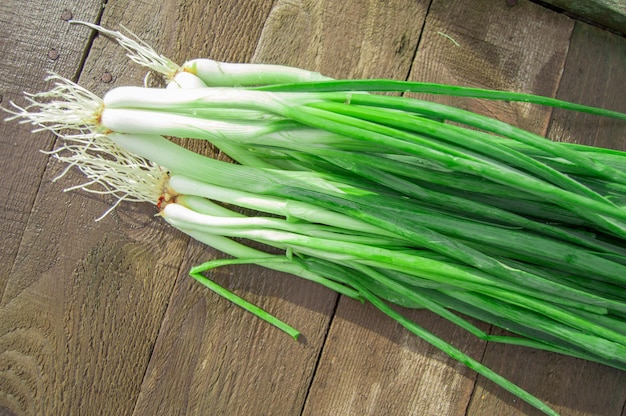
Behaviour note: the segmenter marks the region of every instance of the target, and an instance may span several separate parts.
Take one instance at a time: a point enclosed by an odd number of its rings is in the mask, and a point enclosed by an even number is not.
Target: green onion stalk
[[[311,71],[275,65],[228,64],[199,59],[178,66],[135,38],[87,24],[119,41],[132,59],[167,78],[167,88],[117,87],[101,98],[56,74],[49,77],[55,84],[49,92],[27,95],[28,105],[11,110],[12,118],[61,136],[63,145],[51,153],[54,157],[80,169],[89,181],[72,188],[113,194],[120,201],[141,201],[155,204],[160,216],[175,228],[231,257],[194,267],[190,273],[197,281],[296,338],[298,331],[207,278],[204,273],[217,266],[252,263],[314,281],[345,296],[369,302],[420,337],[547,414],[556,414],[541,401],[401,315],[389,305],[428,309],[486,341],[513,344],[560,353],[626,370],[626,208],[626,153],[555,142],[493,119],[452,107],[416,99],[372,94],[379,91],[416,92],[531,102],[625,120],[624,114],[532,95],[392,80],[333,80]],[[234,163],[216,160],[190,151],[167,138],[207,140],[231,157]],[[509,331],[510,335],[493,336],[478,328],[462,316],[469,316]],[[261,243],[271,250],[252,249],[245,241]]]

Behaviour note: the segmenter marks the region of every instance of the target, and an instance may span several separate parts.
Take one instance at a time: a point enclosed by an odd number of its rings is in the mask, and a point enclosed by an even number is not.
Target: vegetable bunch
[[[333,80],[316,73],[283,66],[217,63],[203,58],[178,66],[141,43],[119,33],[90,25],[117,40],[135,61],[167,77],[168,88],[118,87],[100,98],[72,82],[53,75],[55,86],[50,92],[28,95],[29,105],[14,112],[14,116],[62,136],[64,144],[52,153],[55,157],[81,169],[89,179],[82,189],[115,194],[119,200],[147,201],[157,205],[161,218],[194,238],[233,257],[198,265],[190,274],[200,282],[295,337],[299,332],[206,278],[201,272],[226,264],[253,263],[314,281],[347,296],[368,301],[407,329],[549,415],[555,413],[542,402],[400,314],[391,305],[430,310],[484,340],[543,349],[626,369],[626,153],[552,141],[502,122],[453,107],[407,97],[374,94],[381,91],[416,92],[532,102],[626,120],[623,114],[531,95],[423,83],[382,80]],[[167,138],[209,140],[237,163],[222,162],[190,151]],[[466,320],[466,315],[508,330],[510,335],[490,335]],[[248,247],[247,241],[260,242],[271,248],[265,251]]]

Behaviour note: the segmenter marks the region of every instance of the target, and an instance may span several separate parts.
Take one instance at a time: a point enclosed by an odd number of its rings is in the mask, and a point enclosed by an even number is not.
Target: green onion
[[[287,66],[263,64],[250,64],[228,63],[220,62],[204,58],[187,61],[182,66],[182,70],[197,76],[200,79],[208,86],[214,87],[225,86],[248,86],[272,84],[285,84],[295,82],[330,80],[330,78],[323,76],[319,73]]]
[[[55,85],[49,92],[27,95],[27,107],[15,106],[11,117],[61,136],[64,145],[51,153],[59,160],[81,169],[89,181],[70,188],[112,194],[120,201],[143,201],[155,204],[163,221],[231,257],[196,266],[190,273],[198,282],[296,338],[299,331],[206,278],[203,273],[219,266],[252,263],[310,280],[351,298],[366,300],[420,337],[547,414],[556,414],[538,399],[399,314],[390,305],[428,309],[483,340],[548,350],[626,370],[626,153],[556,142],[493,119],[452,107],[410,98],[369,94],[382,91],[413,92],[529,102],[626,120],[624,114],[526,94],[390,80],[332,80],[313,72],[283,66],[230,64],[200,59],[179,66],[136,39],[87,24],[120,42],[133,60],[167,77],[168,88],[118,87],[100,98],[72,82],[51,74]],[[217,160],[192,152],[165,137],[210,141],[238,163]],[[470,323],[463,314],[507,330],[511,335],[491,336]],[[248,247],[250,240],[265,246],[267,251]]]

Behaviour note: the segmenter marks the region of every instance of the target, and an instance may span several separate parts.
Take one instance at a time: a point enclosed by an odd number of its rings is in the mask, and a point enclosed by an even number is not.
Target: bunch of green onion
[[[453,107],[405,97],[373,94],[380,91],[415,92],[530,102],[626,120],[625,114],[530,95],[424,83],[383,80],[333,80],[316,73],[283,66],[220,63],[202,58],[178,66],[141,43],[122,34],[90,25],[117,40],[135,61],[167,77],[168,88],[118,87],[100,98],[72,82],[52,74],[55,86],[50,92],[27,95],[29,106],[15,110],[13,116],[60,135],[64,144],[53,152],[56,158],[82,170],[90,180],[78,188],[117,195],[118,199],[156,203],[161,217],[176,228],[232,257],[199,265],[190,272],[196,280],[297,338],[298,331],[204,277],[201,272],[226,264],[252,263],[311,280],[347,296],[368,301],[407,329],[547,414],[556,414],[544,403],[397,312],[391,305],[427,309],[456,324],[483,340],[520,345],[552,351],[626,370],[626,153],[552,141],[502,122]],[[231,163],[204,157],[170,141],[169,137],[208,140],[236,162]],[[512,335],[490,336],[463,317],[468,316],[509,331]],[[246,245],[248,240],[269,246],[266,252]]]

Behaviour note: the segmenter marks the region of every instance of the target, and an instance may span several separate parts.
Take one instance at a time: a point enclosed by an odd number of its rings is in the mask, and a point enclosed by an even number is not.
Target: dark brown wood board
[[[70,78],[76,75],[80,66],[88,40],[84,32],[69,31],[67,20],[71,18],[93,20],[98,14],[97,0],[77,3],[70,1],[37,1],[27,14],[19,2],[8,1],[0,3],[0,55],[2,59],[2,76],[0,80],[0,106],[9,107],[10,100],[18,100],[24,91],[37,92],[46,86],[44,79],[47,71],[53,71]],[[0,141],[2,148],[0,159],[4,175],[20,179],[3,181],[0,219],[3,244],[0,254],[0,260],[5,266],[0,274],[0,295],[6,286],[11,267],[17,255],[18,250],[48,157],[36,150],[52,148],[53,137],[49,135],[34,136],[16,123],[4,123],[0,124]]]
[[[288,277],[277,278],[255,268],[236,268],[229,272],[238,276],[225,280],[229,287],[237,288],[246,298],[263,307],[268,307],[280,317],[289,317],[289,322],[304,331],[305,340],[296,344],[279,332],[268,333],[262,323],[248,323],[248,317],[237,310],[227,317],[221,314],[223,323],[215,326],[215,307],[205,307],[206,323],[204,348],[200,349],[193,344],[176,348],[174,358],[171,344],[179,340],[181,327],[188,318],[187,305],[197,303],[189,297],[189,290],[173,299],[147,375],[145,392],[138,404],[138,414],[169,413],[169,409],[181,407],[203,413],[212,411],[222,414],[249,414],[252,410],[261,414],[296,414],[302,408],[316,366],[336,300],[334,294]],[[419,34],[420,27],[407,29],[409,21],[425,15],[425,5],[417,5],[407,11],[405,2],[390,2],[384,10],[374,8],[362,10],[353,3],[308,2],[298,5],[288,2],[276,2],[267,20],[253,58],[253,62],[282,63],[322,71],[336,77],[374,76],[405,77]],[[365,53],[373,55],[388,53],[403,37],[414,45],[404,50],[404,67],[394,68],[399,63],[394,59],[372,60]],[[180,383],[193,394],[183,405],[173,398],[166,403],[162,398],[181,394],[156,381],[164,378]],[[372,33],[391,18],[407,22],[398,26],[398,32],[392,31],[373,37]],[[189,372],[186,366],[166,366],[173,360],[186,362],[191,359],[204,361],[203,369]],[[245,332],[232,332],[235,337],[231,339],[224,327],[249,327]],[[212,296],[209,302],[223,309],[225,301]],[[229,354],[231,358],[225,360],[223,351],[232,349],[237,344],[237,350]],[[345,34],[346,27],[357,22],[361,30],[352,28]],[[198,377],[211,379],[210,383],[197,383]],[[362,74],[348,73],[358,66]],[[185,280],[182,287],[187,288],[191,283]],[[325,52],[311,54],[311,49]],[[187,257],[200,261],[196,255]],[[206,249],[195,250],[206,253]]]
[[[337,295],[310,282],[252,266],[228,267],[211,272],[210,277],[301,330],[304,336],[297,342],[202,287],[186,275],[192,266],[220,256],[154,217],[154,206],[124,203],[100,221],[95,221],[115,200],[110,197],[62,190],[84,180],[74,171],[53,183],[64,167],[38,151],[53,148],[55,140],[49,133],[30,134],[28,126],[0,123],[0,165],[3,170],[0,259],[4,265],[0,280],[0,414],[31,415],[113,414],[282,415],[508,415],[537,414],[534,410],[410,334],[370,306]],[[158,51],[178,62],[202,56],[226,61],[288,64],[314,70],[335,77],[382,77],[440,82],[536,93],[626,111],[626,39],[527,1],[453,0],[332,1],[328,0],[173,0],[146,3],[135,0],[32,2],[7,1],[0,4],[0,105],[22,104],[21,91],[37,92],[50,86],[43,80],[48,69],[71,78],[100,95],[118,85],[141,85],[145,70],[129,62],[120,46],[84,27],[68,25],[69,18],[98,22],[111,29],[124,25]],[[483,342],[424,311],[405,311],[407,315],[554,406],[563,415],[625,415],[626,373],[557,355]],[[552,138],[625,150],[626,136],[624,123],[523,104],[454,99],[464,107],[508,121]],[[200,141],[186,144],[194,150],[219,157],[211,147]],[[428,97],[445,103],[451,99]]]
[[[619,0],[542,0],[542,2],[568,13],[573,16],[591,24],[606,28],[621,34],[626,34],[626,3]]]
[[[619,414],[626,399],[626,372],[567,357],[560,357],[553,354],[516,348],[503,349],[492,344],[488,349],[483,362],[507,377],[534,390],[546,389],[546,399],[556,410],[565,414]],[[603,31],[585,24],[578,23],[574,29],[564,73],[556,96],[561,99],[622,111],[626,110],[623,89],[611,85],[614,80],[626,77],[626,50],[623,46],[624,40],[610,35]],[[550,117],[548,136],[555,140],[574,142],[623,150],[626,143],[626,130],[616,123],[562,110],[555,110]],[[518,403],[512,398],[504,401],[502,392],[480,380],[470,409],[479,414],[504,414],[519,406],[524,414],[540,414],[526,405]]]

